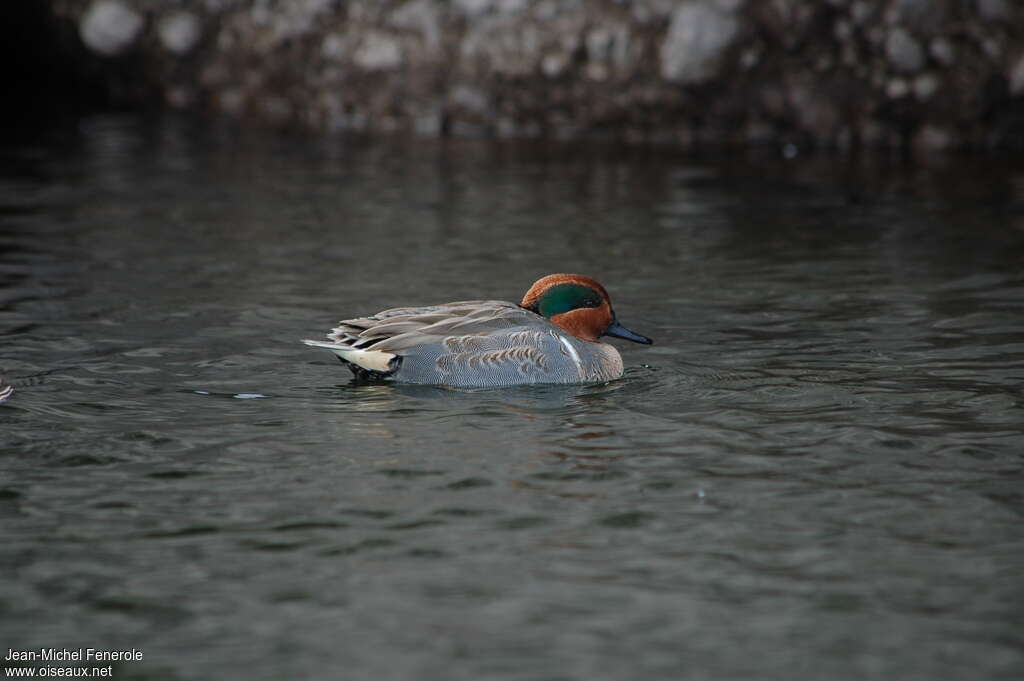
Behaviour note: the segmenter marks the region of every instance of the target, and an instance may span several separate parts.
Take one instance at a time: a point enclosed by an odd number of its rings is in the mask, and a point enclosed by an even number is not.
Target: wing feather
[[[528,323],[532,314],[515,304],[501,301],[460,301],[437,306],[394,308],[382,311],[370,316],[343,320],[327,335],[336,345],[360,349],[370,348],[392,352],[410,348],[416,345],[437,342],[455,334],[465,335],[475,333],[484,334]]]
[[[309,342],[331,349],[347,361],[363,365],[374,359],[374,370],[389,357],[399,357],[404,380],[415,382],[438,382],[473,385],[481,374],[498,376],[505,384],[578,380],[575,367],[550,360],[565,353],[555,329],[538,328],[537,315],[512,303],[497,301],[461,301],[443,305],[414,308],[393,308],[365,317],[342,320],[328,336],[332,343]],[[572,371],[572,375],[565,375],[567,365]]]

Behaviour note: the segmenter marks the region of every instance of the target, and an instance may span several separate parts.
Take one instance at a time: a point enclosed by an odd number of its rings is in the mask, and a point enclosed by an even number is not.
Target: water
[[[114,665],[119,679],[530,679],[1018,679],[1024,675],[1024,166],[984,159],[906,168],[894,163],[675,158],[663,153],[308,139],[103,117],[4,147],[0,169],[0,368],[17,390],[0,410],[0,651],[46,648],[140,649],[144,660]],[[556,270],[588,273],[608,286],[623,324],[656,340],[650,348],[620,342],[628,374],[609,385],[476,390],[355,384],[333,357],[298,344],[342,318],[391,306],[479,297],[516,300],[535,278]]]

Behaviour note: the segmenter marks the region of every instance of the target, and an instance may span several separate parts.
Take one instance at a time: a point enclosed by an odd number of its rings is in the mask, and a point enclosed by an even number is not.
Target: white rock
[[[401,49],[397,40],[383,33],[374,31],[366,35],[353,55],[353,61],[362,68],[368,70],[384,70],[393,68],[399,65],[401,61]]]
[[[629,28],[625,24],[613,23],[601,25],[596,25],[587,32],[585,40],[588,62],[598,62],[618,68],[626,68],[632,65],[636,55],[639,51],[631,44]]]
[[[95,52],[107,56],[115,56],[125,51],[137,38],[141,32],[144,24],[144,19],[139,13],[118,0],[99,0],[91,5],[82,17],[79,29],[80,36],[86,46]]]
[[[442,22],[437,3],[430,0],[414,0],[393,12],[390,21],[394,26],[419,32],[422,36],[427,49],[435,53],[440,52],[442,45]]]
[[[1017,97],[1024,94],[1024,55],[1020,55],[1009,74],[1009,87],[1011,96]]]
[[[159,37],[164,47],[169,51],[178,55],[188,54],[199,40],[201,32],[199,21],[192,13],[185,11],[178,11],[161,18],[157,27]]]
[[[543,57],[542,28],[534,22],[523,20],[517,17],[494,16],[477,21],[470,21],[459,48],[461,55],[465,60],[484,67],[495,73],[516,77],[525,76],[534,72],[540,65]]]
[[[695,2],[678,6],[673,13],[667,35],[660,49],[661,75],[667,80],[687,84],[695,84],[709,80],[717,74],[722,57],[737,36],[739,26],[733,15],[721,12],[716,5],[705,2]]]
[[[568,59],[561,53],[552,53],[544,56],[541,63],[541,69],[545,76],[551,78],[559,76],[565,69],[568,63]]]
[[[886,39],[885,46],[886,55],[890,63],[898,71],[906,73],[914,73],[920,70],[925,65],[925,54],[919,42],[907,30],[897,26],[890,30]]]
[[[337,60],[344,56],[347,50],[345,39],[340,35],[336,33],[329,33],[323,40],[321,44],[321,55],[325,58],[331,60]]]
[[[486,94],[480,89],[466,85],[458,85],[452,89],[449,95],[449,101],[454,105],[472,112],[479,113],[483,113],[489,110],[490,106],[489,100]]]
[[[614,38],[611,32],[606,27],[600,26],[596,26],[589,31],[585,39],[588,60],[593,61],[602,61],[606,60],[611,47],[614,43]]]

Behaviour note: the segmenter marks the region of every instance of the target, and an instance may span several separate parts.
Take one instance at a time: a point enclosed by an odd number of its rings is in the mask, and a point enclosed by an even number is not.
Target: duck
[[[304,344],[332,351],[353,373],[357,380],[391,380],[395,382],[463,387],[493,387],[532,384],[577,384],[606,382],[622,377],[625,366],[617,349],[599,339],[606,336],[648,345],[654,341],[619,324],[607,291],[597,280],[583,275],[559,273],[547,275],[536,281],[526,292],[520,303],[491,300],[468,300],[421,307],[401,307],[384,310],[368,316],[343,320],[327,334],[328,341],[304,340]]]

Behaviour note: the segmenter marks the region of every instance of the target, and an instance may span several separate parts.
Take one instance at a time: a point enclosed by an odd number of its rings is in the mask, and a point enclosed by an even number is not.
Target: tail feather
[[[397,354],[369,349],[360,349],[347,345],[335,342],[310,340],[303,340],[306,345],[328,349],[334,353],[343,360],[369,371],[385,374],[395,371]]]

